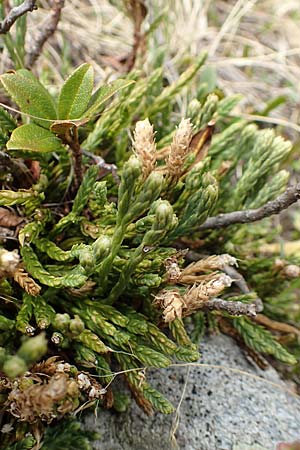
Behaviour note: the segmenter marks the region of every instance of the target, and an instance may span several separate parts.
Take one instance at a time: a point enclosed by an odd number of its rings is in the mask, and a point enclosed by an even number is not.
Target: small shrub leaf
[[[59,118],[64,120],[69,119],[79,119],[87,108],[91,97],[94,81],[94,74],[93,67],[89,64],[85,63],[78,67],[65,82],[61,90],[58,102],[58,112]]]
[[[10,139],[7,144],[7,149],[12,150],[24,150],[44,153],[51,152],[59,151],[63,149],[60,139],[55,136],[54,134],[47,130],[34,124],[25,124],[15,129],[12,134]]]
[[[44,86],[28,71],[24,69],[12,73],[3,74],[0,79],[4,87],[19,107],[23,113],[31,115],[31,120],[45,128],[49,128],[51,122],[48,120],[55,120],[57,116],[55,105],[51,96]],[[41,119],[49,119],[46,121]]]
[[[134,80],[118,79],[106,85],[100,87],[96,90],[91,99],[89,103],[89,106],[87,110],[84,115],[86,117],[91,117],[99,112],[104,103],[120,90],[134,83]]]

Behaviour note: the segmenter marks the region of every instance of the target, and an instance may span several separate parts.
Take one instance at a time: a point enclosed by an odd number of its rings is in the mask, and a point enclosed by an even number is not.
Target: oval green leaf
[[[0,79],[4,87],[12,98],[18,105],[22,113],[28,114],[33,122],[37,123],[45,128],[49,128],[51,123],[50,120],[54,120],[57,119],[57,114],[54,102],[50,94],[40,82],[27,70],[21,69],[22,70],[11,73],[3,74]],[[48,119],[47,121],[41,119]]]
[[[59,119],[79,119],[86,109],[89,103],[92,93],[94,81],[94,74],[93,67],[89,64],[85,63],[78,67],[65,82],[61,90],[58,103],[58,107]]]
[[[104,103],[120,90],[136,82],[133,80],[118,79],[106,85],[102,86],[96,90],[91,99],[89,103],[87,111],[84,112],[84,117],[88,117],[90,118],[99,112]]]
[[[24,150],[38,152],[43,153],[59,151],[63,150],[62,144],[59,138],[49,131],[41,127],[34,124],[25,124],[15,129],[6,145],[8,150]]]

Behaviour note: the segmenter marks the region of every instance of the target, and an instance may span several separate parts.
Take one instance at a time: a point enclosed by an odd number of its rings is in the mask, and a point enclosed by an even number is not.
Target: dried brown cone
[[[38,363],[34,364],[34,366],[30,369],[31,373],[42,373],[46,375],[51,376],[55,374],[57,370],[57,365],[61,363],[62,365],[63,363],[58,361],[60,357],[56,356],[54,356]]]
[[[291,279],[298,278],[300,275],[300,267],[294,264],[288,264],[282,269],[281,274],[285,277],[283,278]]]
[[[176,255],[175,255],[166,259],[164,263],[166,271],[166,274],[167,282],[171,284],[177,284],[177,283],[180,279],[182,275],[181,270],[178,264],[178,261]]]
[[[228,276],[222,273],[214,273],[208,275],[202,282],[187,289],[182,296],[178,290],[161,290],[155,297],[153,304],[162,310],[163,318],[166,323],[171,322],[177,318],[180,319],[189,315],[200,309],[204,308],[211,298],[215,297],[227,287],[231,285],[232,279]]]
[[[185,304],[185,308],[183,312],[183,316],[187,316],[198,310],[203,308],[205,304],[210,298],[218,296],[225,288],[230,286],[233,280],[228,276],[222,273],[222,274],[217,273],[207,282],[204,281],[197,285],[195,285],[187,290],[183,296],[183,299]]]
[[[186,273],[181,275],[180,280],[179,278],[178,283],[186,285],[193,285],[198,284],[204,282],[206,283],[211,280],[215,279],[215,276],[220,272],[215,271],[213,272],[202,274],[200,274],[196,272],[191,272],[190,274]]]
[[[193,126],[189,119],[182,119],[177,129],[176,130],[170,147],[169,154],[166,160],[167,173],[171,181],[175,181],[179,179],[182,174],[184,170],[183,166],[186,158],[189,152],[189,147],[192,139],[193,131],[192,132]]]
[[[178,250],[176,253],[169,257],[165,259],[164,264],[166,271],[166,276],[165,274],[166,281],[170,284],[177,284],[181,277],[182,272],[180,266],[180,265],[184,260],[188,252],[188,248],[183,250]]]
[[[6,389],[7,399],[4,406],[5,410],[20,421],[24,421],[33,424],[42,421],[49,423],[55,418],[59,418],[76,410],[82,400],[99,398],[103,396],[103,391],[100,385],[88,375],[81,372],[74,373],[70,364],[63,362],[56,357],[52,357],[45,361],[34,365],[32,369],[23,376],[11,381],[6,378],[0,379],[0,390]]]
[[[171,322],[177,318],[182,319],[183,309],[185,307],[185,303],[183,298],[178,291],[174,290],[161,290],[156,296],[153,303],[158,308],[163,310],[163,318],[166,323]]]
[[[181,276],[178,282],[185,284],[195,283],[197,281],[198,273],[214,270],[222,270],[228,265],[237,265],[237,259],[228,254],[223,254],[221,255],[213,255],[190,264],[182,270]]]
[[[136,402],[148,416],[153,416],[154,412],[151,404],[143,395],[142,391],[132,384],[127,380],[128,385],[131,392]]]
[[[13,277],[16,282],[29,294],[35,296],[39,295],[41,288],[28,274],[22,267],[18,267],[14,273],[13,272]]]
[[[93,289],[96,284],[96,283],[91,280],[88,280],[82,287],[78,288],[71,288],[67,289],[67,292],[76,297],[82,297],[89,293],[93,291]]]
[[[34,423],[40,420],[50,423],[55,418],[70,412],[78,405],[73,400],[79,396],[79,391],[78,387],[73,379],[69,378],[68,374],[61,372],[55,374],[48,379],[38,374],[27,377],[22,377],[14,387],[8,396],[8,411],[15,417],[21,421],[25,421],[30,423]]]
[[[156,163],[156,144],[155,144],[153,127],[150,123],[148,118],[142,121],[138,121],[136,124],[134,133],[133,150],[136,156],[138,157],[142,164],[143,176],[145,180],[151,172],[155,169]]]

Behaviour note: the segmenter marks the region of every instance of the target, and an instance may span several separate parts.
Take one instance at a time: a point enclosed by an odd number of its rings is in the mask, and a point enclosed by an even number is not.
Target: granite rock
[[[149,372],[147,378],[155,388],[159,390],[177,407],[182,396],[182,400],[179,410],[178,425],[175,433],[176,441],[172,437],[176,419],[176,414],[165,416],[157,413],[152,417],[146,416],[134,402],[127,413],[119,414],[109,411],[100,411],[98,418],[90,414],[85,420],[86,428],[98,431],[102,437],[95,445],[96,450],[170,450],[175,448],[185,450],[276,450],[276,444],[283,441],[290,442],[300,438],[300,399],[288,392],[287,386],[280,378],[277,372],[271,367],[264,372],[247,360],[239,347],[229,338],[223,335],[220,335],[204,339],[201,345],[201,361],[204,366],[181,366]]]

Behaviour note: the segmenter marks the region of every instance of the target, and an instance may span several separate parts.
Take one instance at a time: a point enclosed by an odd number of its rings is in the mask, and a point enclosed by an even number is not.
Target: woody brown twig
[[[231,277],[233,281],[244,294],[249,294],[251,291],[246,282],[243,276],[239,273],[235,267],[227,265],[225,265],[223,269],[224,272]],[[256,312],[262,312],[264,308],[262,300],[258,297],[257,297],[254,302],[254,303],[256,307]]]
[[[36,38],[33,42],[32,42],[26,57],[26,67],[31,68],[39,57],[42,51],[44,45],[49,38],[53,35],[56,30],[61,16],[61,12],[64,5],[64,0],[52,0],[52,10],[49,15],[47,23],[43,26]]]
[[[217,215],[217,216],[208,218],[199,228],[200,231],[223,228],[235,224],[240,224],[254,222],[270,216],[278,214],[300,199],[300,182],[294,186],[289,187],[284,193],[280,195],[274,200],[268,202],[260,208],[238,211],[227,213]]]
[[[82,154],[82,150],[80,146],[78,135],[78,130],[76,126],[73,126],[73,128],[66,131],[64,138],[65,143],[69,146],[72,151],[72,153],[74,164],[74,187],[76,191],[81,183],[83,176]]]
[[[106,162],[102,157],[89,152],[83,149],[82,148],[82,153],[92,159],[97,166],[104,171],[104,173],[110,172],[117,185],[121,184],[120,183],[120,179],[117,173],[117,166],[114,164],[106,163]],[[98,178],[101,178],[100,174]]]
[[[203,304],[203,309],[208,310],[221,311],[225,311],[234,316],[238,316],[245,315],[251,317],[256,317],[256,304],[246,304],[238,301],[234,301],[224,300],[220,298],[211,298]]]
[[[15,7],[11,9],[7,16],[0,22],[0,34],[6,34],[19,17],[23,16],[24,15],[28,12],[32,12],[32,11],[37,9],[36,2],[36,0],[24,0],[24,2],[18,6]]]
[[[262,314],[258,314],[255,318],[254,321],[268,328],[281,333],[291,333],[299,337],[300,337],[300,329],[295,326],[285,323],[280,322],[273,320]]]
[[[142,24],[147,14],[147,8],[142,0],[130,0],[125,2],[127,10],[133,21],[134,28],[133,39],[133,46],[131,51],[125,60],[125,68],[126,72],[130,72],[134,66],[138,55],[138,53],[142,53],[145,49],[146,41],[146,34],[142,32]]]

